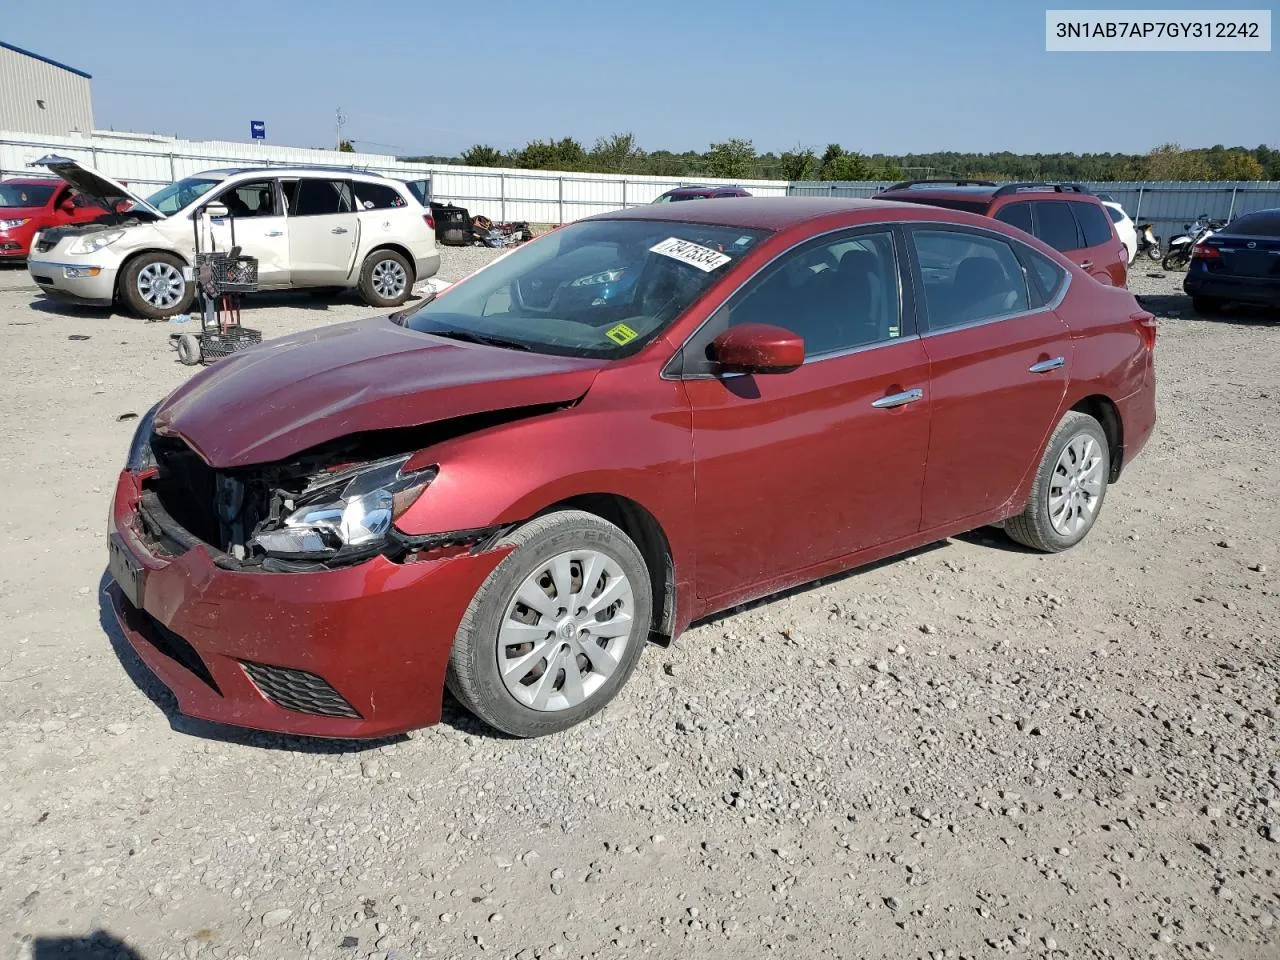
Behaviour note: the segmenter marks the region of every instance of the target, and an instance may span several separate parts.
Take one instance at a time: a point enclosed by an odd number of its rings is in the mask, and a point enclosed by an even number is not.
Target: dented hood
[[[156,411],[155,428],[158,434],[182,439],[213,468],[228,468],[275,462],[319,444],[360,432],[422,425],[468,415],[577,400],[584,395],[604,361],[546,355],[449,340],[415,332],[381,317],[329,326],[267,342],[244,353],[232,355],[192,378],[164,401]]]

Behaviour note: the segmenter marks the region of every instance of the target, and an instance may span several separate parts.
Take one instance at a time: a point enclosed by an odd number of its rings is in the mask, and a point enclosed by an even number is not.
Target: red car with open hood
[[[649,641],[673,638],[693,621],[736,604],[991,523],[1040,551],[1074,546],[1097,522],[1107,492],[1154,428],[1154,321],[1124,289],[1100,285],[1043,242],[984,216],[912,204],[809,198],[741,198],[638,208],[575,222],[517,249],[437,296],[393,314],[283,337],[219,362],[163,400],[140,423],[110,509],[111,599],[128,640],[192,716],[263,729],[332,737],[380,736],[438,721],[445,686],[487,723],[520,737],[559,731],[592,715],[618,693]]]
[[[94,201],[88,199],[62,180],[46,178],[15,178],[0,181],[0,260],[25,260],[29,255],[33,237],[39,231],[51,228],[91,222],[108,212]]]

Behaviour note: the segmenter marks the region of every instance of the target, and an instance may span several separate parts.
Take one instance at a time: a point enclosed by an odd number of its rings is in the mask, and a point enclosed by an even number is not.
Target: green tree
[[[566,137],[558,141],[531,141],[522,149],[513,153],[510,158],[513,166],[525,169],[576,171],[585,170],[587,155],[585,149],[575,139]]]
[[[1265,170],[1257,158],[1249,153],[1233,149],[1225,154],[1217,171],[1218,179],[1232,181],[1245,181],[1262,180],[1265,176]]]
[[[1150,151],[1147,157],[1145,173],[1147,179],[1158,180],[1177,180],[1182,181],[1211,179],[1211,170],[1203,152],[1183,150],[1177,143],[1168,143],[1159,146]]]
[[[337,148],[339,152],[350,153],[354,153],[355,151],[354,147],[351,141],[343,138],[339,143]]]
[[[801,181],[815,179],[817,170],[817,159],[813,149],[797,145],[790,151],[783,153],[779,159],[779,169],[778,174],[781,179],[792,181]]]
[[[588,158],[589,168],[595,172],[632,173],[637,172],[643,165],[645,154],[638,144],[633,133],[614,133],[598,139],[592,149]]]
[[[709,176],[727,179],[738,179],[749,178],[754,171],[756,152],[751,140],[733,138],[720,143],[713,143],[705,156],[706,172]]]
[[[503,165],[504,158],[501,152],[492,146],[479,144],[470,147],[461,154],[460,159],[463,165],[485,167],[498,167]]]

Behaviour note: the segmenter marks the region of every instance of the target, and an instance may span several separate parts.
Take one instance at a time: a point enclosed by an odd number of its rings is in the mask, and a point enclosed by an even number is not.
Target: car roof
[[[192,175],[192,177],[226,179],[243,175],[267,175],[278,177],[318,176],[340,174],[344,176],[361,177],[390,183],[403,181],[391,180],[378,173],[342,167],[305,166],[287,167],[273,167],[244,167],[209,169]]]
[[[757,228],[777,231],[828,215],[872,210],[882,212],[889,206],[904,210],[916,210],[915,205],[874,200],[833,197],[788,196],[784,197],[756,197],[712,198],[696,204],[666,205],[645,205],[596,215],[587,219],[628,219],[685,222],[747,228]]]

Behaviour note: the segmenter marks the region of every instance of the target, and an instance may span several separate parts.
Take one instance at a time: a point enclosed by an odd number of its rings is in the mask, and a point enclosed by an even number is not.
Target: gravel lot
[[[527,743],[493,737],[453,706],[440,726],[389,743],[324,743],[247,733],[186,720],[122,642],[102,606],[105,508],[135,424],[125,420],[190,375],[167,346],[172,326],[46,303],[18,269],[0,270],[0,464],[7,484],[0,547],[0,957],[196,958],[625,957],[1260,957],[1280,957],[1280,546],[1280,323],[1273,317],[1195,319],[1174,275],[1151,277],[1138,265],[1131,285],[1162,318],[1159,336],[1160,423],[1147,451],[1110,495],[1099,528],[1080,548],[1054,558],[1023,553],[996,531],[983,531],[696,626],[671,649],[651,648],[620,700],[582,728]],[[360,304],[281,295],[254,301],[244,321],[271,336],[367,313]],[[446,249],[443,277],[456,278],[491,256],[491,251]]]

